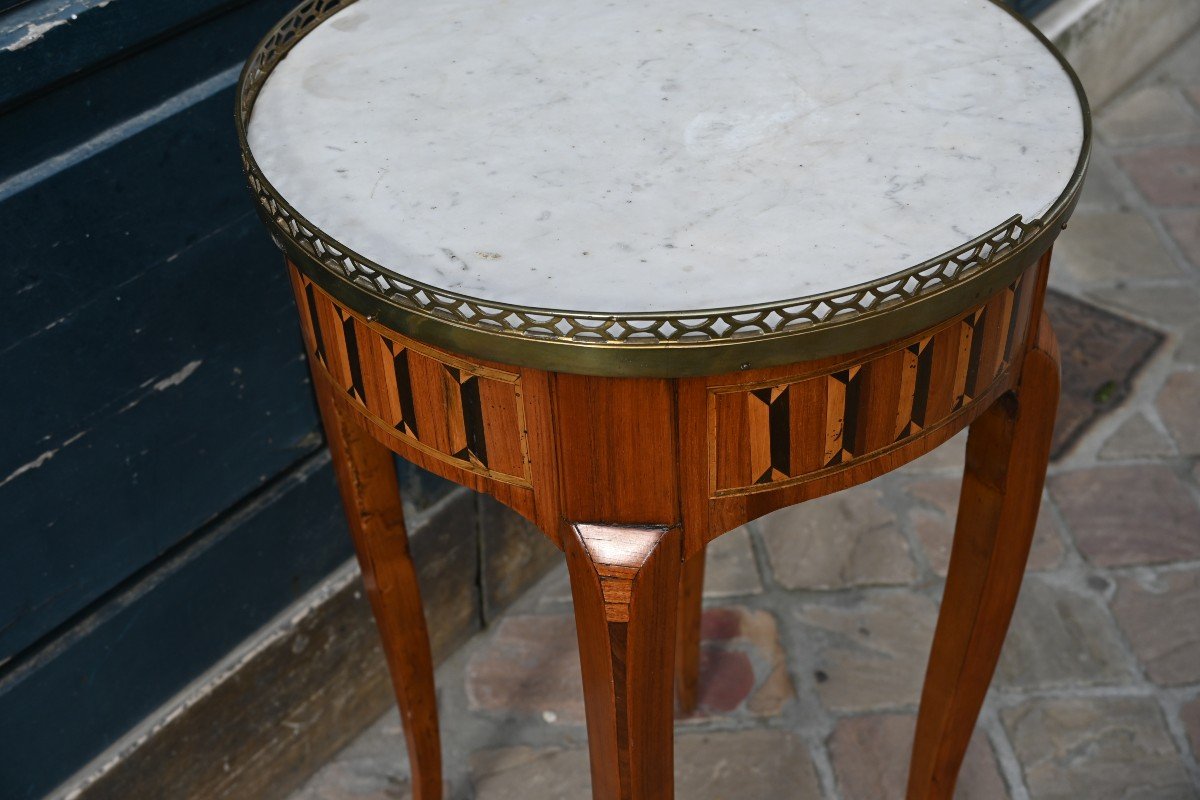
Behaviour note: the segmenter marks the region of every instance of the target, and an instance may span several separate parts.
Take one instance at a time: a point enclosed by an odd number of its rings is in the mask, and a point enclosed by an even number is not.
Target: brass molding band
[[[1043,218],[1025,223],[1016,216],[956,249],[892,275],[836,291],[753,306],[659,313],[609,314],[520,307],[462,295],[410,280],[365,258],[332,239],[295,212],[263,176],[248,146],[246,132],[255,97],[276,63],[313,27],[354,0],[308,0],[289,13],[259,44],[242,73],[237,89],[236,122],[243,160],[259,214],[290,261],[329,294],[368,319],[411,338],[469,356],[550,371],[603,376],[656,377],[696,377],[779,365],[849,352],[913,334],[980,303],[1009,284],[1049,248],[1077,205],[1090,153],[1091,120],[1086,98],[1077,76],[1054,46],[1031,24],[1002,5],[1053,53],[1074,85],[1081,104],[1083,139],[1080,156],[1067,186]]]

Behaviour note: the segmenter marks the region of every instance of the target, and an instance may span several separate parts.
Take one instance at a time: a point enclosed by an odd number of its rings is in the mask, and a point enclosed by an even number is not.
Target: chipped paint
[[[60,448],[56,448],[44,452],[33,460],[19,467],[11,473],[2,481],[0,481],[0,487],[3,487],[20,476],[26,473],[39,468],[52,458],[58,453]]]
[[[193,360],[173,374],[154,383],[153,388],[157,391],[163,391],[169,388],[180,385],[190,377],[202,364],[202,360]]]
[[[45,23],[31,23],[25,26],[25,32],[15,41],[3,47],[3,51],[14,52],[24,48],[38,41],[50,30],[68,23],[67,19],[60,19]]]

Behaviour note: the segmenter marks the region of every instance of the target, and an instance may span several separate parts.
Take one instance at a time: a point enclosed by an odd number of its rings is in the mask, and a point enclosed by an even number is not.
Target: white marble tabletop
[[[652,312],[763,303],[832,290],[883,277],[955,248],[1012,218],[1039,219],[1063,192],[1081,155],[1082,111],[1072,83],[1053,55],[1012,16],[986,0],[359,0],[312,31],[273,71],[256,102],[247,138],[263,174],[298,212],[333,238],[397,274],[492,302],[596,312]]]

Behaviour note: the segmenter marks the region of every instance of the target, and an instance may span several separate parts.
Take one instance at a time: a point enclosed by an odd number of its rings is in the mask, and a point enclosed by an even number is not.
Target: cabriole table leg
[[[409,550],[395,465],[391,451],[370,437],[338,404],[345,401],[335,396],[324,377],[314,370],[313,381],[340,491],[367,593],[381,638],[402,719],[409,757],[414,800],[442,800],[440,740],[431,651],[416,572]]]
[[[1013,391],[1004,395],[971,424],[957,521],[947,579],[923,689],[910,767],[907,796],[909,800],[950,800],[957,776],[1000,653],[1019,591],[1039,510],[1059,395],[1060,374],[1058,348],[1048,321],[1043,316]]]
[[[593,792],[595,800],[663,800],[673,797],[673,718],[672,683],[682,548],[681,528],[620,526],[579,524],[568,526],[563,535],[572,588],[583,678]]]

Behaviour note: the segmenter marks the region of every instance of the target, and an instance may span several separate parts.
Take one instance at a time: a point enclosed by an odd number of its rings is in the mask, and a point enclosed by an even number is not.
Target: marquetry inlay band
[[[1007,369],[1029,323],[1033,279],[1026,274],[984,304],[964,314],[932,333],[928,332],[866,360],[823,374],[775,381],[766,385],[713,387],[710,391],[710,487],[714,497],[773,489],[899,445],[944,422],[982,396]]]
[[[288,267],[297,295],[305,337],[316,371],[321,372],[364,411],[364,416],[390,437],[455,466],[508,483],[531,486],[531,479],[520,375],[484,367],[433,350],[397,334],[384,331],[339,304],[293,267]]]

